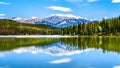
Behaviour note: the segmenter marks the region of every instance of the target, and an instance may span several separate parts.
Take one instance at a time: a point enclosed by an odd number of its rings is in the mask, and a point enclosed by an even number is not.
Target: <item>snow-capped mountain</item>
[[[12,20],[19,22],[26,23],[35,24],[35,22],[38,22],[42,20],[41,18],[33,17],[25,19],[26,18],[17,17],[12,19]]]
[[[40,21],[39,22],[35,22],[35,24],[46,24],[50,25],[54,27],[58,27],[61,28],[73,25],[77,25],[77,24],[85,22],[83,23],[88,23],[92,20],[86,18],[78,17],[80,16],[66,15],[62,15],[58,14],[56,15],[52,15],[48,17],[44,18]]]
[[[77,24],[85,22],[83,23],[89,23],[91,20],[87,18],[83,18],[81,17],[68,14],[62,15],[64,14],[54,14],[52,15],[45,18],[40,19],[42,18],[33,17],[26,19],[21,18],[19,17],[12,20],[14,20],[20,22],[28,23],[37,24],[45,24],[55,27],[61,28],[73,25],[77,25]]]

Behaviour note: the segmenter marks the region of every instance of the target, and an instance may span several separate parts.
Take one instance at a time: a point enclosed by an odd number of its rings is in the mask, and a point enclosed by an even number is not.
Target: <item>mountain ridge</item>
[[[52,15],[44,18],[40,18],[34,17],[26,19],[18,17],[17,18],[13,18],[12,20],[25,23],[36,24],[42,24],[49,25],[54,27],[61,28],[67,27],[73,25],[77,25],[79,23],[84,23],[82,22],[87,23],[91,22],[91,20],[87,18],[83,18],[78,16],[68,15],[63,15],[57,14],[59,15]]]

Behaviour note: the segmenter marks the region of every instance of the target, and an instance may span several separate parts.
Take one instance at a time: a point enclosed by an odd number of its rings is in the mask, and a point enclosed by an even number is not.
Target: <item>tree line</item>
[[[47,25],[39,24],[30,24],[22,23],[6,19],[0,19],[0,35],[76,35],[80,36],[84,35],[87,36],[85,35],[90,36],[100,36],[107,35],[111,36],[113,35],[117,36],[120,35],[120,16],[115,18],[110,19],[106,19],[104,18],[100,21],[93,21],[89,23],[82,22],[78,22],[78,25],[74,25],[74,24],[71,26],[63,28],[58,28]]]
[[[69,27],[63,28],[61,28],[61,34],[64,35],[120,35],[120,16],[115,18],[110,19],[106,19],[104,18],[100,21],[93,21],[89,23],[82,22],[78,22],[78,25],[73,25]]]

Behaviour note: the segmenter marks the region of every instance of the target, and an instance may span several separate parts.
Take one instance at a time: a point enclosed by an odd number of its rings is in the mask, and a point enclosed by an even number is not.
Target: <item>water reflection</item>
[[[68,56],[76,54],[78,54],[89,51],[94,50],[92,48],[88,48],[83,50],[80,50],[78,46],[72,46],[65,44],[61,42],[57,42],[49,45],[43,46],[37,46],[23,47],[11,50],[8,52],[13,52],[18,54],[25,53],[37,54],[44,53],[50,55],[58,56],[62,56],[67,55]]]
[[[102,49],[104,53],[107,52],[111,51],[119,53],[120,51],[120,37],[80,37],[76,38],[68,38],[62,39],[63,42],[72,46],[77,46],[81,49],[92,48],[98,49]]]
[[[2,67],[7,68],[5,67],[12,68],[115,68],[120,67],[120,54],[119,56],[120,48],[120,38],[118,37],[74,37],[76,38],[73,37],[69,38],[1,38],[0,41],[0,68]]]
[[[59,59],[51,61],[48,63],[55,64],[67,63],[71,62],[71,58],[62,58],[64,59]]]
[[[1,38],[0,41],[0,51],[7,51],[11,50],[16,51],[16,53],[26,52],[30,52],[29,51],[33,53],[36,52],[34,53],[44,52],[48,53],[50,52],[52,53],[53,51],[53,54],[57,54],[71,52],[77,53],[78,52],[79,54],[79,50],[90,49],[90,50],[93,49],[102,49],[104,53],[107,52],[111,51],[119,53],[120,51],[120,37],[74,37],[76,38],[72,37],[70,38],[55,38],[57,39],[53,38]]]

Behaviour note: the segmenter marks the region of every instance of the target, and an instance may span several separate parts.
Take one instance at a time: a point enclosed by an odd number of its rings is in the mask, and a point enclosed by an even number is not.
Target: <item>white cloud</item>
[[[47,7],[53,10],[63,11],[64,12],[69,12],[73,10],[71,9],[66,7],[56,6],[49,6],[51,7]]]
[[[97,0],[87,0],[87,2],[95,2],[99,0]]]
[[[39,17],[33,16],[30,18],[35,19]]]
[[[0,16],[5,16],[5,14],[0,14]]]
[[[113,66],[113,68],[120,68],[120,66]]]
[[[71,62],[71,59],[69,58],[64,58],[62,59],[54,60],[49,62],[49,63],[54,64],[58,64]]]
[[[1,2],[0,3],[2,5],[7,5],[11,3]]]
[[[112,0],[112,3],[120,3],[120,0]]]

